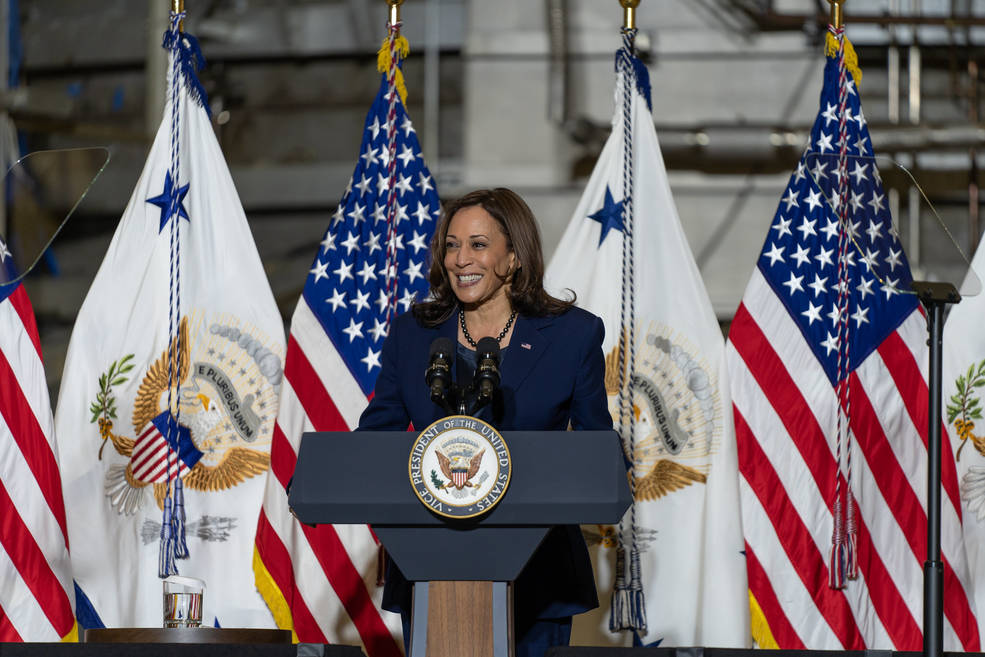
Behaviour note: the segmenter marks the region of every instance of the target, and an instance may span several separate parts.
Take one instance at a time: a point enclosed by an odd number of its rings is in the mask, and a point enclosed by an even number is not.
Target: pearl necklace
[[[477,348],[477,344],[470,335],[466,325],[464,310],[460,310],[460,323],[465,339],[473,348]],[[518,313],[514,310],[511,314],[506,324],[495,340],[499,343],[506,335],[513,323]]]

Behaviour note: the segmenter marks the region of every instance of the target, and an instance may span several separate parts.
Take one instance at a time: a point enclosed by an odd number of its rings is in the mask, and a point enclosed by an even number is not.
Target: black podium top
[[[481,519],[482,526],[618,523],[631,501],[625,465],[617,433],[610,431],[504,432],[503,437],[511,453],[512,475],[508,489],[500,503]],[[415,496],[408,476],[411,445],[418,435],[413,432],[324,432],[303,434],[288,503],[300,521],[310,524],[357,524],[419,526],[448,524],[447,520],[430,512]]]

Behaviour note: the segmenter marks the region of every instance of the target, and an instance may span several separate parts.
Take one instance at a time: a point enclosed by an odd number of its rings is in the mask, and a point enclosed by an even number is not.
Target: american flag
[[[926,323],[915,296],[908,292],[912,276],[888,210],[887,198],[878,173],[866,121],[851,75],[846,81],[847,194],[839,195],[839,77],[837,57],[828,57],[818,115],[805,152],[784,193],[729,334],[728,355],[741,479],[740,486],[749,584],[758,644],[786,649],[874,649],[921,650],[923,563],[926,558],[926,485],[928,410]],[[969,580],[961,538],[961,510],[953,454],[946,453],[943,467],[944,649],[979,651],[979,636],[969,597]],[[829,561],[838,490],[843,496],[849,481],[857,506],[858,577],[839,589],[829,587]],[[847,380],[850,440],[838,445],[838,380]],[[845,275],[839,285],[839,231],[846,231]],[[847,315],[847,336],[839,335],[838,322]],[[839,288],[847,292],[847,307],[839,305]],[[846,456],[852,444],[851,477]],[[839,222],[839,208],[845,209],[844,226]],[[847,356],[847,371],[838,363]]]
[[[40,341],[32,307],[24,287],[21,283],[3,284],[14,279],[13,257],[0,237],[0,642],[37,641],[51,642],[76,636],[76,628],[71,601],[74,597],[69,557],[65,510],[57,456],[53,441],[54,425],[42,359]]]
[[[315,256],[291,324],[281,402],[272,447],[272,472],[257,533],[257,582],[281,627],[292,627],[301,642],[362,644],[369,657],[401,655],[399,617],[379,612],[382,590],[377,584],[378,552],[376,539],[368,526],[302,526],[289,514],[285,489],[293,472],[302,432],[354,430],[380,373],[380,353],[387,330],[390,301],[396,301],[396,313],[408,310],[412,302],[427,295],[428,248],[441,206],[431,175],[424,162],[414,128],[398,93],[393,120],[396,142],[392,161],[388,140],[387,117],[390,104],[386,76],[367,116],[357,165]],[[387,221],[391,183],[395,200],[392,230]],[[388,246],[396,256],[388,265]]]

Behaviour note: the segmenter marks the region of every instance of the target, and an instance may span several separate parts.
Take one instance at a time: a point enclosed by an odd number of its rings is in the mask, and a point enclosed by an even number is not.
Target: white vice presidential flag
[[[628,199],[624,179],[623,93],[631,93],[633,251],[632,286],[626,280],[626,301],[635,300],[635,360],[625,366],[625,378],[632,379],[632,411],[635,428],[635,523],[647,628],[638,635],[643,645],[744,647],[750,640],[746,576],[738,500],[737,460],[728,387],[724,379],[724,340],[682,228],[672,197],[649,108],[649,87],[645,68],[630,54],[638,83],[623,84],[625,73],[617,75],[617,98],[613,129],[569,225],[547,270],[547,286],[557,296],[567,287],[576,292],[578,305],[600,316],[605,322],[606,386],[614,423],[619,427],[620,335],[630,338],[629,322],[623,327],[624,205]],[[609,606],[614,580],[618,527],[584,526],[596,571],[601,609],[575,617],[572,642],[586,645],[631,644],[633,633],[609,631]],[[628,548],[632,542],[631,513],[626,513],[623,535]]]
[[[175,561],[180,574],[206,580],[203,626],[274,627],[273,619],[255,588],[252,567],[253,543],[269,462],[271,434],[277,410],[285,343],[283,326],[237,194],[203,105],[185,83],[178,87],[178,181],[171,181],[172,105],[171,98],[142,173],[74,326],[58,401],[56,420],[74,575],[81,592],[78,614],[84,626],[162,626],[162,585],[158,572],[163,500],[167,484],[168,391],[169,325],[180,326],[180,367],[176,373],[178,464],[172,462],[169,476],[183,479],[188,558]],[[178,260],[172,260],[172,223],[178,222]],[[179,299],[180,317],[168,317],[173,295]],[[172,187],[177,184],[177,207],[168,211]]]
[[[963,539],[971,576],[970,580],[977,614],[979,636],[985,636],[985,524],[985,423],[982,399],[985,388],[985,334],[981,329],[985,316],[985,291],[973,296],[966,296],[950,310],[944,327],[943,346],[942,401],[952,450],[955,455],[961,500],[962,526]],[[972,268],[979,281],[985,281],[985,249],[980,245],[972,261]]]

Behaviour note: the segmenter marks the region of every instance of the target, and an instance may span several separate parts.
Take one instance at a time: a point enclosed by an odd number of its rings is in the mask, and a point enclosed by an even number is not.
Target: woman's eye
[[[486,244],[482,242],[474,242],[471,247],[478,249],[485,248]]]
[[[458,247],[457,243],[451,242],[447,242],[445,246],[447,250],[448,249],[454,249]]]

